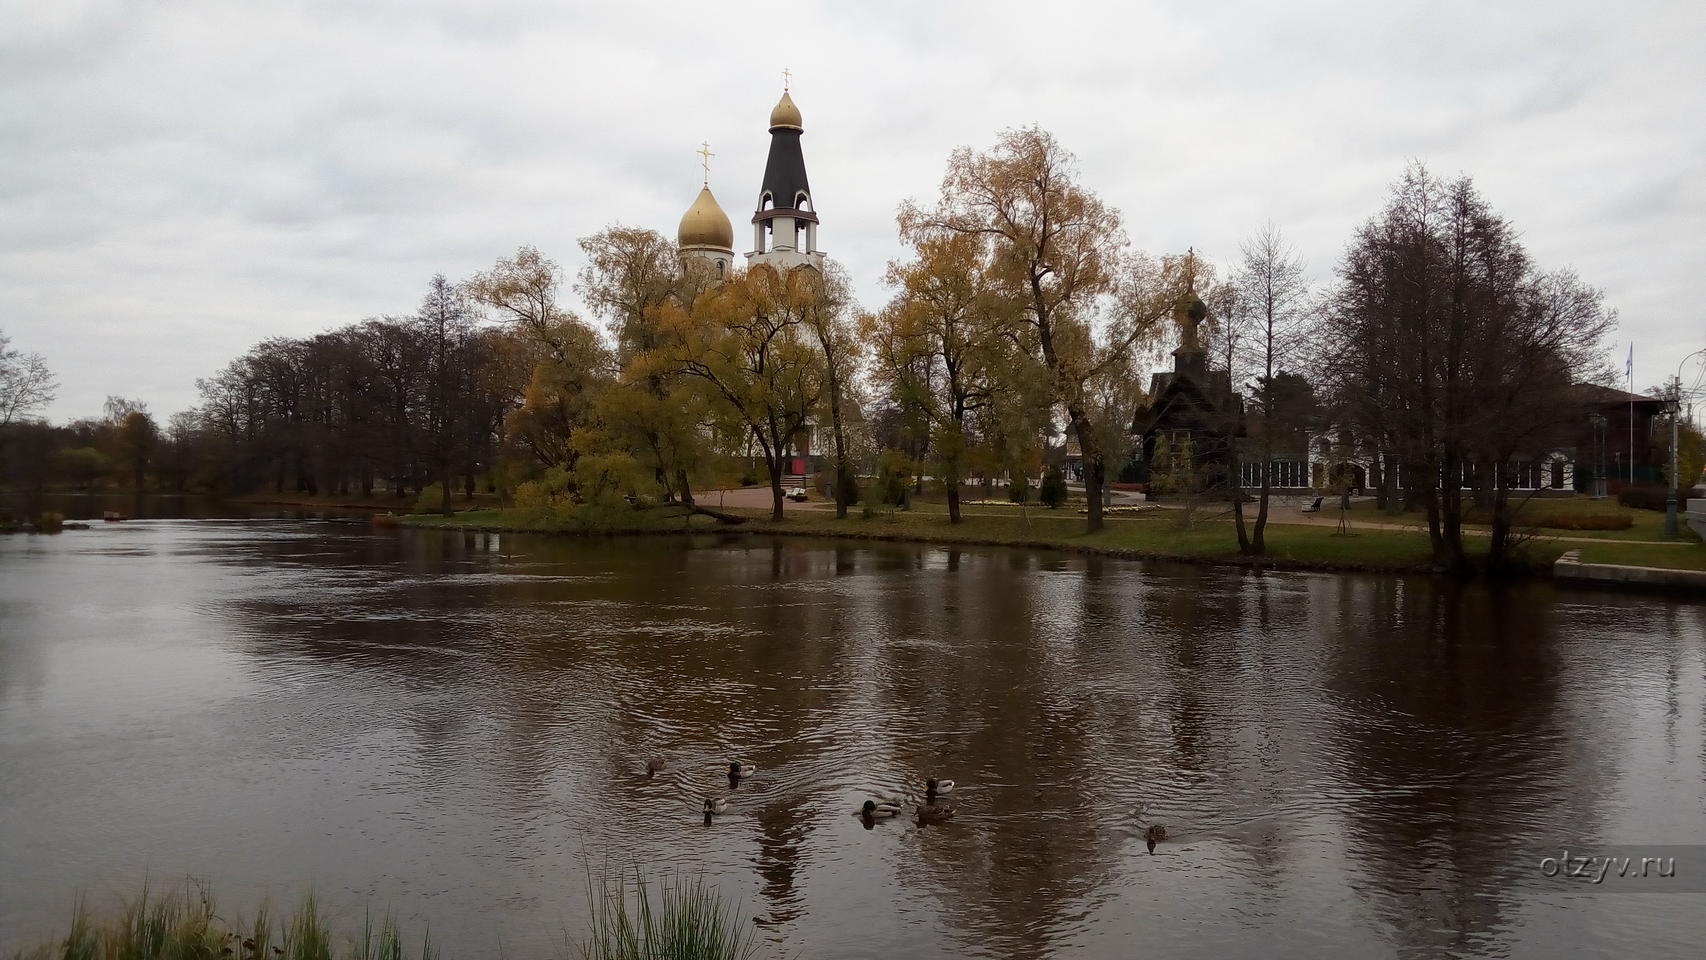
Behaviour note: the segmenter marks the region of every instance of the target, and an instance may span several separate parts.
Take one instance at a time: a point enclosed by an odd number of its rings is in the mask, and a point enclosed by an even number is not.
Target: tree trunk
[[[677,484],[679,488],[681,501],[686,507],[693,508],[695,504],[686,469],[677,469]]]
[[[1265,528],[1268,521],[1271,487],[1272,443],[1271,438],[1265,436],[1262,448],[1261,482],[1257,515],[1250,544],[1250,553],[1254,556],[1261,556],[1265,554]]]
[[[1246,526],[1243,504],[1243,494],[1240,462],[1237,455],[1235,438],[1227,437],[1228,450],[1225,462],[1228,474],[1227,483],[1232,500],[1236,534],[1240,554],[1246,556],[1253,555],[1253,550]]]
[[[782,466],[780,457],[772,458],[767,456],[766,460],[773,500],[772,519],[778,521],[782,520],[784,515],[784,496],[782,482]]]
[[[1068,411],[1073,429],[1079,439],[1087,502],[1087,533],[1099,532],[1104,526],[1102,499],[1105,469],[1091,423],[1081,410],[1075,408]]]
[[[1508,491],[1503,481],[1504,469],[1497,469],[1492,494],[1492,521],[1487,566],[1488,571],[1499,571],[1506,562],[1509,543],[1510,523]]]
[[[957,524],[961,522],[960,494],[960,480],[956,466],[948,465],[945,471],[946,490],[948,509],[951,524]]]
[[[448,516],[452,514],[451,499],[452,473],[448,457],[441,459],[440,478],[440,487],[441,485],[439,512],[443,515]]]

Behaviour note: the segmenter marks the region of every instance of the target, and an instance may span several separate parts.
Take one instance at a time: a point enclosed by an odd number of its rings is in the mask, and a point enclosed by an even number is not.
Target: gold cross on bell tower
[[[704,185],[708,187],[709,162],[711,157],[716,155],[709,150],[708,141],[704,141],[697,152],[701,157],[702,166],[704,173]]]
[[[786,66],[782,72],[784,77],[784,88],[786,94],[789,90],[791,79],[791,72]]]

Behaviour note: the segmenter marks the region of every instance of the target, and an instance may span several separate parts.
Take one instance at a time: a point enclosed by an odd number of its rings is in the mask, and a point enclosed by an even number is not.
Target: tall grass
[[[429,941],[424,938],[419,953],[407,954],[394,918],[387,916],[376,929],[370,915],[361,937],[338,946],[312,894],[306,896],[294,912],[276,921],[264,903],[250,922],[221,918],[205,885],[189,883],[158,897],[146,883],[139,894],[110,913],[95,915],[81,897],[76,901],[65,936],[12,954],[14,960],[406,960],[411,956],[426,960],[436,957]]]
[[[739,910],[704,883],[702,876],[685,877],[678,872],[663,880],[650,880],[637,868],[631,875],[620,872],[595,879],[588,873],[591,931],[577,949],[582,960],[745,960],[756,952],[758,945],[751,926],[741,924]]]
[[[410,950],[393,916],[366,916],[359,935],[340,939],[333,931],[312,893],[290,913],[277,916],[263,903],[250,920],[222,917],[206,884],[188,882],[160,896],[146,883],[139,894],[108,913],[94,913],[81,897],[75,902],[65,935],[33,948],[10,953],[11,960],[437,960],[430,937],[422,936],[418,950]],[[748,960],[759,947],[751,926],[742,924],[739,908],[725,901],[698,876],[673,875],[654,881],[640,871],[608,873],[596,880],[588,870],[588,895],[592,920],[584,939],[571,948],[582,960]]]

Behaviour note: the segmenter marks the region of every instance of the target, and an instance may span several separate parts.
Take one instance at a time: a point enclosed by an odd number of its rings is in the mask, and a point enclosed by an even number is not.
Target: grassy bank
[[[1179,525],[1177,511],[1156,511],[1134,517],[1112,516],[1103,531],[1085,535],[1083,517],[1075,512],[1003,507],[968,507],[961,524],[952,524],[938,505],[920,504],[911,511],[880,511],[868,517],[857,509],[842,521],[826,510],[794,510],[781,522],[770,519],[767,511],[730,509],[749,518],[746,523],[729,528],[706,516],[690,516],[675,506],[623,511],[596,518],[507,510],[476,510],[446,517],[421,515],[404,518],[410,526],[525,532],[597,534],[724,530],[732,532],[1047,549],[1125,557],[1243,565],[1255,562],[1238,554],[1232,524],[1225,520],[1199,520],[1188,528]],[[1344,536],[1328,525],[1272,523],[1267,527],[1267,555],[1258,562],[1271,568],[1385,572],[1425,572],[1432,568],[1429,541],[1424,531],[1409,529],[1356,529]],[[1680,542],[1584,543],[1540,538],[1521,547],[1521,565],[1533,573],[1548,574],[1552,563],[1567,549],[1580,549],[1583,561],[1683,569],[1706,569],[1706,544]],[[1486,539],[1465,538],[1472,556],[1485,551]]]
[[[290,913],[276,915],[264,902],[247,914],[223,911],[206,885],[187,883],[163,893],[144,887],[138,895],[105,911],[92,910],[81,898],[74,904],[65,933],[30,947],[0,944],[13,960],[372,960],[435,960],[440,954],[427,931],[406,935],[390,915],[376,921],[369,913],[359,930],[337,930],[311,894]],[[565,944],[564,956],[595,960],[636,960],[667,957],[682,960],[747,960],[758,950],[751,924],[744,921],[738,906],[725,900],[701,878],[676,874],[655,880],[637,872],[596,878],[588,871],[589,926],[577,940]]]
[[[1574,497],[1531,498],[1516,511],[1514,521],[1518,529],[1531,530],[1539,534],[1591,539],[1630,540],[1663,543],[1678,542],[1664,535],[1664,516],[1662,512],[1629,507],[1613,499],[1598,500],[1579,495]],[[1354,502],[1349,517],[1358,522],[1397,524],[1420,530],[1426,530],[1426,516],[1419,510],[1390,513],[1378,507],[1374,500]],[[1471,508],[1465,526],[1467,532],[1484,534],[1490,531],[1490,524],[1480,521],[1484,512]],[[1324,508],[1324,515],[1337,516],[1336,504],[1329,498]]]

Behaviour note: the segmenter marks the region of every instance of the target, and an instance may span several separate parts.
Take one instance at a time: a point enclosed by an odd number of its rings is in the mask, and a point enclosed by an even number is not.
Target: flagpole
[[[1631,343],[1626,369],[1628,380],[1629,405],[1628,424],[1628,443],[1629,459],[1628,478],[1631,486],[1634,482],[1634,449],[1633,445],[1634,429],[1634,400],[1632,371],[1633,343]]]

